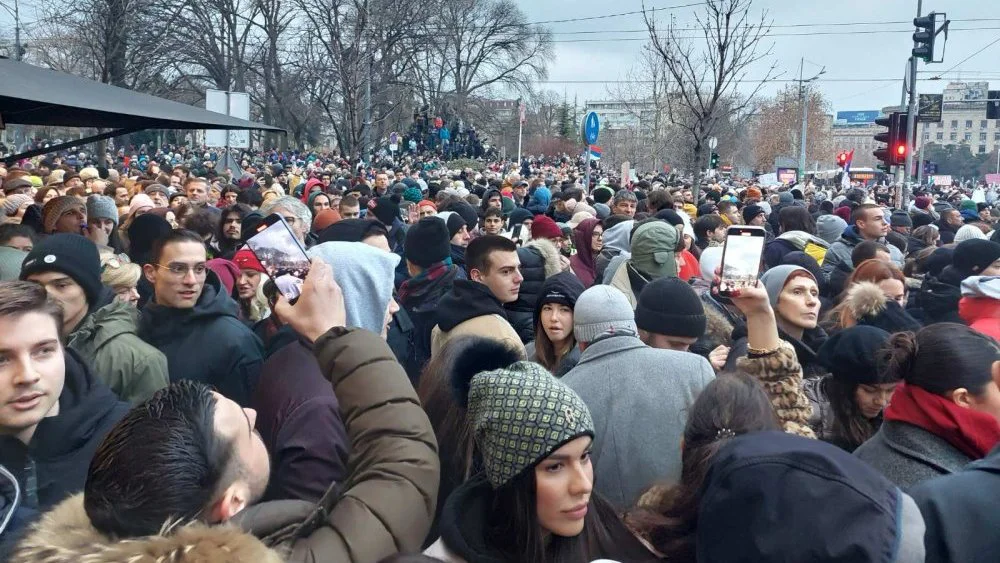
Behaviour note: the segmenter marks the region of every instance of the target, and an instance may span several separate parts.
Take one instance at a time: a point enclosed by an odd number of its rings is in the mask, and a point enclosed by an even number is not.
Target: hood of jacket
[[[223,290],[221,282],[214,272],[208,271],[200,297],[192,309],[179,309],[163,306],[151,300],[142,311],[139,327],[144,340],[155,342],[181,332],[188,332],[190,325],[204,323],[218,317],[228,316],[238,319],[237,303]]]
[[[522,247],[526,249],[534,249],[541,257],[544,262],[544,274],[546,279],[564,270],[564,265],[562,261],[562,257],[557,246],[551,240],[545,239],[533,239]]]
[[[380,335],[384,331],[386,311],[393,293],[394,271],[400,260],[399,255],[381,250],[361,242],[351,242],[329,241],[311,248],[307,254],[311,257],[318,257],[332,267],[334,277],[344,292],[347,326],[362,328]]]
[[[476,317],[496,314],[506,319],[505,311],[502,305],[486,285],[470,280],[455,280],[451,291],[440,300],[438,311],[438,325],[442,331],[450,331],[463,322]]]
[[[863,239],[857,230],[857,227],[852,225],[847,227],[842,234],[838,242],[841,242],[852,248],[865,240]]]
[[[69,337],[69,345],[80,350],[79,343],[87,342],[87,348],[99,349],[109,341],[123,334],[136,333],[139,316],[138,309],[126,303],[119,301],[112,301],[88,315],[83,320],[73,333]]]
[[[871,316],[876,316],[886,310],[888,299],[879,287],[879,286],[871,282],[859,282],[849,288],[843,302],[845,308],[849,310],[855,320]]]
[[[213,526],[194,524],[163,530],[160,534],[119,541],[112,540],[94,528],[84,510],[82,493],[67,499],[43,517],[38,524],[20,545],[12,561],[18,563],[65,563],[85,561],[89,563],[110,563],[126,561],[170,561],[180,563],[207,563],[213,561],[251,561],[269,563],[279,563],[281,558],[257,539],[231,525]]]
[[[486,529],[486,517],[490,509],[493,495],[491,487],[484,478],[473,478],[460,486],[451,493],[446,501],[441,514],[440,523],[441,540],[449,550],[467,562],[486,563],[503,563],[507,560],[503,553],[488,544]]]
[[[800,250],[805,249],[806,245],[811,242],[825,249],[830,248],[830,243],[816,236],[810,234],[804,231],[787,231],[778,236],[776,239],[788,241]]]
[[[64,348],[65,366],[65,380],[63,390],[59,398],[60,411],[57,416],[45,418],[40,422],[29,445],[37,458],[55,459],[74,451],[80,444],[85,443],[99,430],[106,416],[117,408],[122,407],[122,414],[128,409],[128,405],[119,401],[116,395],[94,375],[82,357],[72,349]]]
[[[963,297],[977,298],[1000,299],[1000,277],[990,276],[972,276],[962,281],[961,288],[961,293]]]
[[[617,224],[610,228],[604,231],[603,238],[604,249],[612,249],[621,252],[630,252],[630,236],[631,230],[634,224],[634,220],[629,220]]]
[[[961,290],[955,285],[941,281],[928,275],[920,289],[919,298],[919,304],[931,321],[936,321],[957,313],[959,302],[961,298]]]

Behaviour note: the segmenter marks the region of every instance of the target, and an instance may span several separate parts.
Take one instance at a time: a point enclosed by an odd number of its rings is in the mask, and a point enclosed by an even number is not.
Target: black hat
[[[907,212],[900,210],[893,212],[890,217],[890,225],[894,227],[913,227],[913,220]]]
[[[404,255],[407,260],[420,267],[427,268],[436,263],[442,262],[450,256],[450,240],[449,231],[445,221],[435,216],[421,218],[417,223],[410,226],[407,232],[404,245]]]
[[[445,211],[452,211],[460,215],[465,222],[470,232],[474,230],[478,223],[478,214],[475,207],[464,201],[450,203]]]
[[[459,232],[463,226],[467,226],[466,222],[461,215],[452,211],[445,211],[437,213],[436,217],[443,220],[446,225],[449,237],[449,240]]]
[[[647,284],[639,296],[635,314],[635,323],[638,328],[655,334],[699,338],[704,334],[707,321],[703,306],[696,292],[685,282],[676,277],[669,276],[657,279]]]
[[[393,196],[379,197],[372,212],[375,217],[387,227],[391,227],[395,219],[399,217],[400,213],[399,205],[401,201],[400,197],[394,194]]]
[[[955,268],[966,277],[977,275],[995,261],[1000,259],[1000,244],[989,240],[981,239],[970,239],[961,242],[955,248],[952,263]]]
[[[264,221],[264,216],[257,211],[251,211],[242,219],[241,226],[241,235],[244,240],[248,239],[257,233],[257,230]]]
[[[716,204],[712,203],[706,203],[701,205],[697,209],[697,216],[700,217],[712,214],[718,214],[718,208]]]
[[[537,298],[534,314],[534,322],[537,326],[543,306],[547,303],[557,303],[574,309],[578,299],[585,289],[578,277],[570,271],[564,271],[550,277],[544,281]]]
[[[888,382],[887,378],[880,376],[877,361],[877,354],[890,337],[890,333],[874,326],[858,325],[839,331],[825,341],[818,351],[818,362],[837,379],[856,384],[875,384]]]
[[[358,218],[341,220],[329,226],[318,233],[318,242],[323,243],[332,241],[349,242],[360,242],[369,236],[376,234],[385,234],[386,227],[379,222]],[[372,229],[377,229],[377,233],[372,233]]]
[[[744,207],[742,211],[742,215],[744,222],[748,224],[755,218],[760,215],[765,214],[765,210],[760,206],[755,204],[751,204]]]
[[[70,277],[82,288],[88,303],[92,308],[96,303],[103,287],[100,278],[101,263],[98,249],[92,241],[80,235],[74,234],[60,233],[43,238],[26,256],[21,269],[20,279],[25,280],[32,274],[47,272],[60,272]]]
[[[921,226],[929,225],[933,224],[933,218],[931,215],[924,213],[916,213],[911,219],[913,228],[917,228]]]

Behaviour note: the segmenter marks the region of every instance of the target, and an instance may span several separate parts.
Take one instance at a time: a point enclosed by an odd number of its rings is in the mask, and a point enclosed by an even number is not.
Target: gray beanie
[[[583,292],[577,300],[574,310],[574,336],[580,342],[589,343],[595,340],[599,335],[609,332],[630,331],[633,335],[638,332],[634,319],[634,312],[626,296],[618,289],[605,285],[596,285]]]
[[[768,270],[761,276],[760,280],[763,284],[768,294],[770,303],[772,307],[777,307],[778,299],[787,281],[792,274],[798,271],[804,272],[812,279],[816,281],[812,273],[800,266],[796,265],[780,265]]]
[[[111,219],[117,226],[119,222],[119,216],[117,207],[113,198],[107,196],[94,194],[88,197],[87,202],[87,212],[88,220],[98,218]]]
[[[819,216],[816,221],[817,235],[822,239],[831,244],[839,239],[848,225],[841,217],[831,214]]]

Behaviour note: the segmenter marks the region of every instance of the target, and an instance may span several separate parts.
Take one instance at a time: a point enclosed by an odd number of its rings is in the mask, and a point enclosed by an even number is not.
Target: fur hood
[[[535,249],[543,259],[544,263],[544,270],[546,279],[565,270],[569,267],[569,261],[561,255],[557,246],[551,241],[547,239],[534,239],[525,244],[523,248],[528,248]]]
[[[880,288],[875,283],[867,282],[859,282],[850,287],[844,300],[843,305],[850,313],[852,318],[859,319],[866,317],[873,317],[879,315],[886,309],[888,300]]]
[[[280,556],[251,535],[231,526],[208,526],[201,524],[192,524],[164,531],[159,535],[116,541],[110,539],[93,528],[84,510],[82,494],[77,494],[64,501],[47,514],[32,528],[11,559],[11,563],[150,563],[166,561],[178,563],[233,563],[247,561],[266,563],[280,563]]]

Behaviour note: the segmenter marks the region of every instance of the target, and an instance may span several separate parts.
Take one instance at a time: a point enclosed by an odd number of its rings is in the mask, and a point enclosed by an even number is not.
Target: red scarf
[[[968,408],[961,407],[950,400],[916,386],[901,383],[894,392],[889,405],[884,412],[884,419],[905,422],[923,429],[941,438],[973,459],[982,459],[1000,440],[1000,423],[991,415]]]

